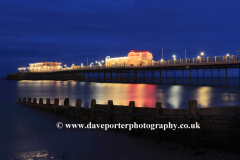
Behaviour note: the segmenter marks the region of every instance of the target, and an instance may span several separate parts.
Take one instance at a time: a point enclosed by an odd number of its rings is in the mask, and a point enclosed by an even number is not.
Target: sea
[[[35,80],[23,80],[19,81],[7,80],[4,77],[0,79],[0,115],[1,119],[0,126],[0,159],[56,159],[60,159],[61,155],[71,155],[72,160],[81,157],[82,153],[92,155],[97,150],[99,146],[113,145],[112,143],[106,144],[102,139],[111,137],[110,133],[99,130],[92,132],[88,130],[70,130],[64,129],[60,130],[56,128],[56,123],[60,121],[67,123],[75,122],[75,120],[67,119],[63,116],[59,116],[36,109],[17,104],[18,97],[24,97],[38,98],[43,98],[44,103],[48,97],[53,104],[55,98],[59,98],[61,106],[65,98],[69,98],[71,106],[75,106],[77,98],[82,100],[82,107],[90,108],[91,99],[96,99],[97,104],[107,104],[108,100],[113,100],[113,105],[129,105],[129,101],[135,101],[135,107],[147,107],[154,108],[157,102],[162,102],[162,107],[172,109],[188,109],[188,100],[197,100],[197,107],[199,108],[239,106],[240,90],[238,84],[238,78],[232,77],[228,78],[228,86],[210,86],[188,85],[140,84],[116,83],[101,83],[93,82],[71,81]]]

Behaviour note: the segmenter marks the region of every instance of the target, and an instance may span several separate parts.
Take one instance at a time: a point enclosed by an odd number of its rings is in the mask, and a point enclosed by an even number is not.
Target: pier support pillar
[[[112,71],[110,71],[110,82],[112,82]]]

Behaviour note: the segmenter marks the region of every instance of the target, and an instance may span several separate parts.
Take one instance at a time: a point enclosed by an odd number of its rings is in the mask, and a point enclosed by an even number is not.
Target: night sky
[[[172,59],[172,55],[176,53],[177,59],[184,58],[186,48],[187,52],[187,58],[197,57],[202,50],[206,56],[221,56],[227,54],[237,54],[236,50],[240,48],[240,0],[203,0],[199,1],[193,0],[171,0],[163,1],[157,0],[153,1],[141,0],[33,0],[1,0],[0,5],[0,66],[2,69],[0,73],[0,77],[5,77],[7,73],[12,73],[17,72],[17,68],[27,66],[31,63],[43,61],[52,61],[61,61],[68,65],[82,63],[87,64],[87,56],[89,63],[98,60],[103,60],[107,56],[115,57],[126,56],[130,50],[149,50],[153,55],[153,59],[157,60],[161,59],[162,46],[164,50],[164,60]]]

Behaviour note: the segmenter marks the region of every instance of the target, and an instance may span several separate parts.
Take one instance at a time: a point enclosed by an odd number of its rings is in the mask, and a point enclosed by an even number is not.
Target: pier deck
[[[238,77],[240,74],[240,60],[238,60],[238,56],[233,56],[231,57],[215,57],[213,61],[209,58],[199,59],[171,60],[160,62],[159,61],[152,65],[142,66],[138,66],[118,65],[109,67],[103,66],[86,66],[79,69],[65,69],[48,72],[25,72],[12,74],[8,74],[7,77],[8,80],[78,80],[92,82],[102,82],[125,83],[141,83],[164,84],[170,84],[209,85],[228,85],[228,76],[227,72],[229,68],[238,68]],[[240,84],[240,76],[239,78],[239,86]]]

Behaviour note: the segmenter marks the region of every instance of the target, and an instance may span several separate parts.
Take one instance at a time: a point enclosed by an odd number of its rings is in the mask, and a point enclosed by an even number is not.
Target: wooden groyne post
[[[161,102],[156,102],[156,108],[136,107],[134,101],[130,101],[129,106],[114,105],[113,100],[109,100],[106,104],[97,104],[96,99],[92,99],[90,108],[83,108],[81,99],[76,99],[76,106],[69,106],[69,98],[65,98],[63,106],[59,105],[59,99],[55,97],[54,104],[51,105],[50,98],[47,98],[45,104],[43,104],[43,98],[40,98],[38,103],[35,97],[32,102],[30,96],[26,102],[26,97],[19,97],[17,103],[23,104],[27,106],[37,107],[40,109],[45,109],[48,111],[53,111],[56,113],[64,114],[65,116],[72,117],[85,122],[90,122],[100,124],[132,124],[135,122],[138,124],[144,123],[149,124],[162,124],[162,125],[170,123],[175,124],[184,124],[192,126],[199,124],[201,128],[187,128],[173,130],[169,129],[165,130],[161,128],[156,128],[156,130],[140,129],[141,128],[136,129],[132,128],[131,131],[127,130],[130,136],[136,135],[151,138],[155,138],[156,142],[167,141],[186,144],[195,149],[199,147],[204,147],[209,146],[224,150],[237,151],[240,146],[239,140],[240,128],[240,106],[231,107],[211,108],[197,108],[197,100],[190,100],[188,104],[188,109],[171,109],[163,108]]]

